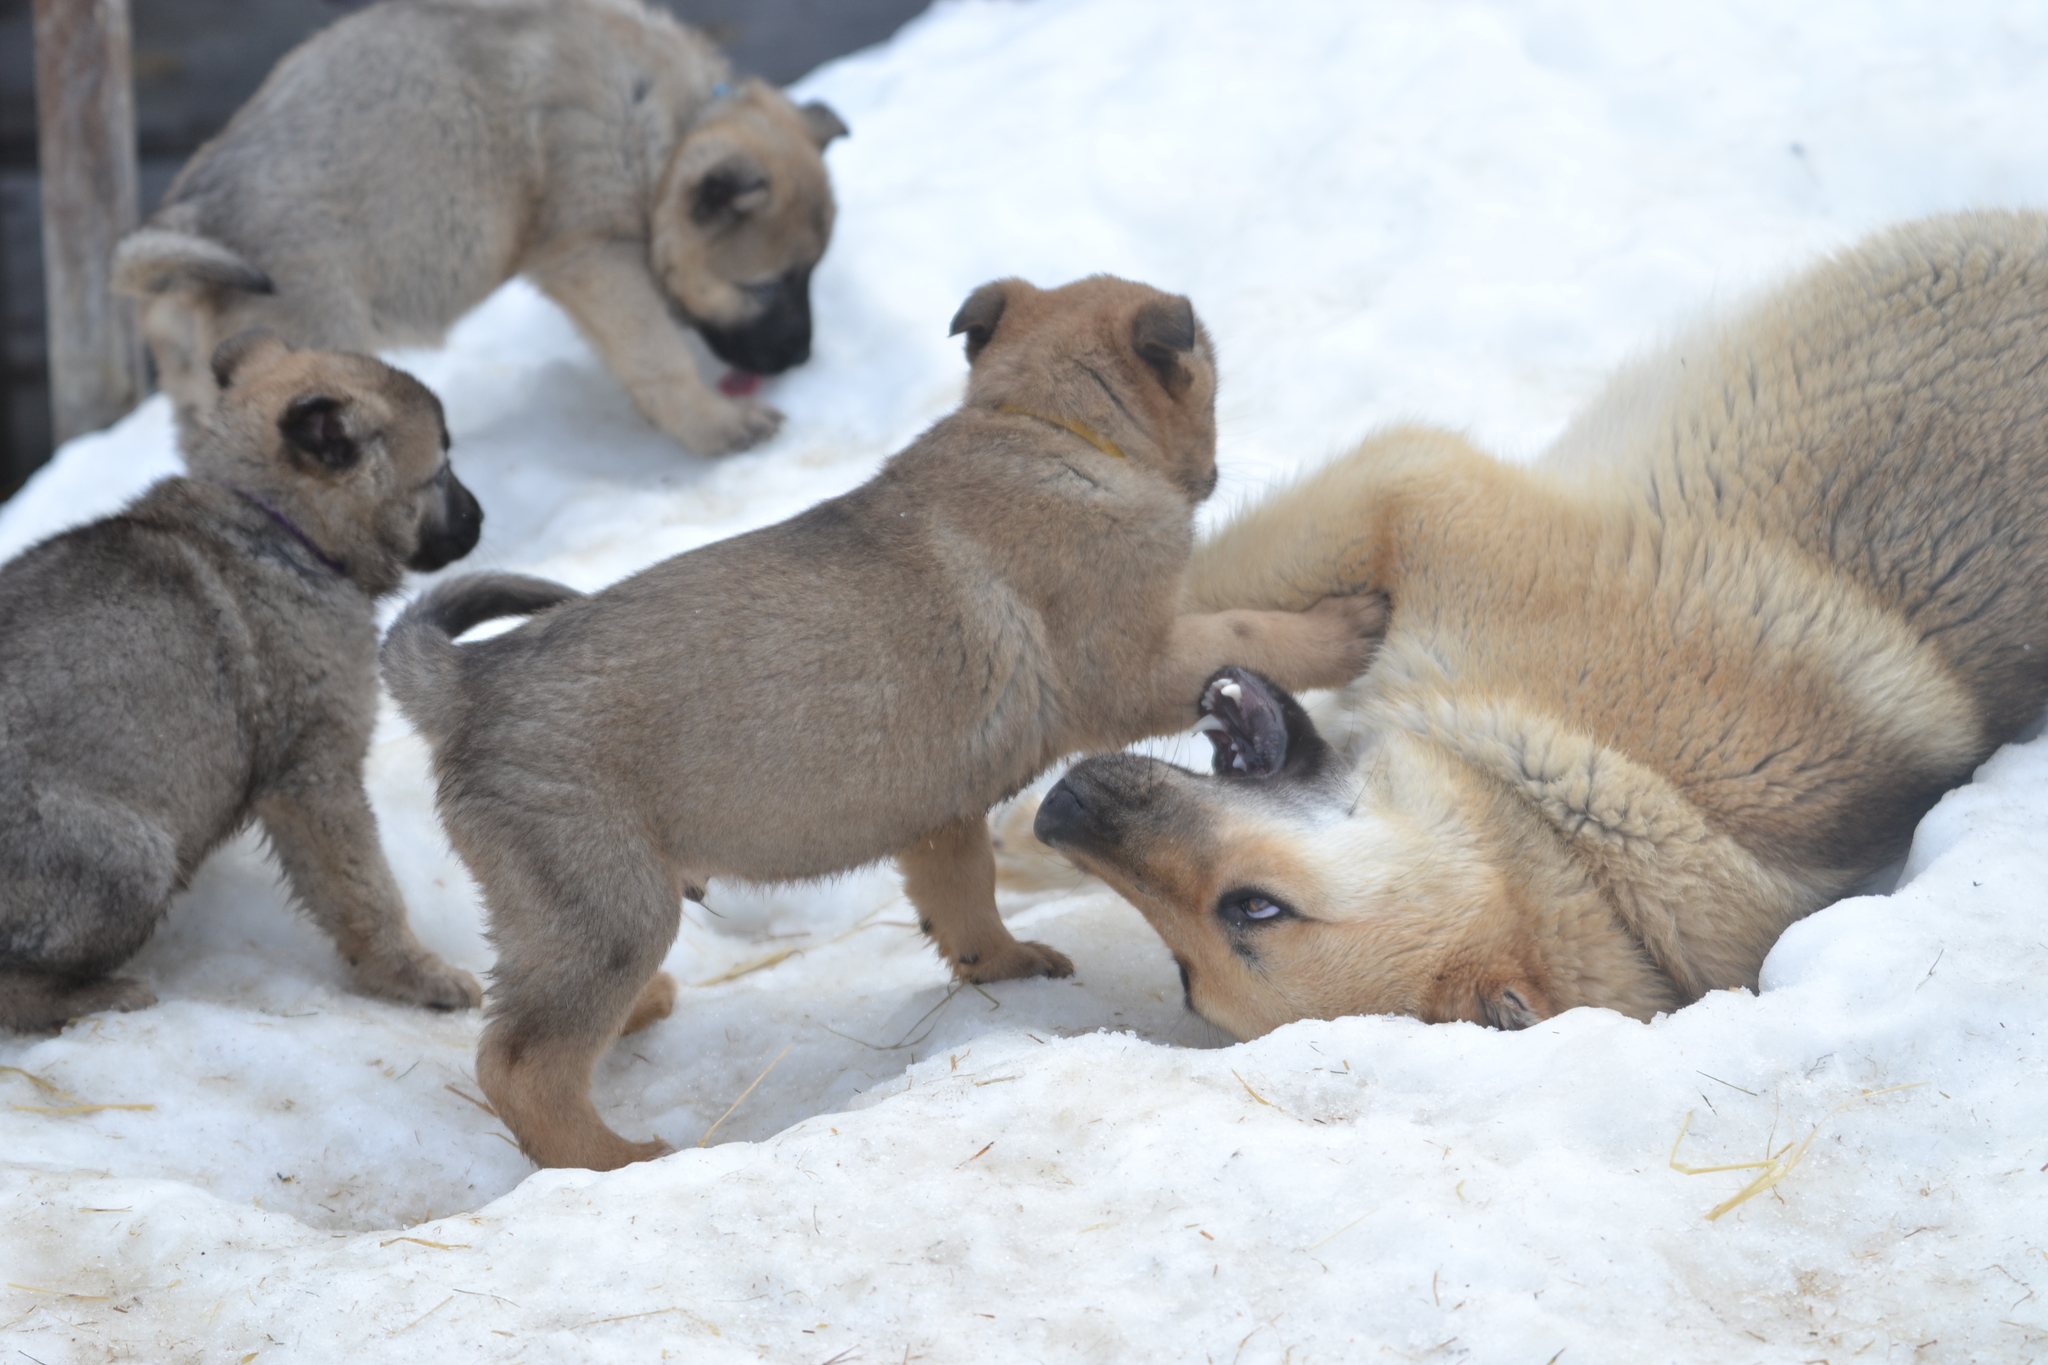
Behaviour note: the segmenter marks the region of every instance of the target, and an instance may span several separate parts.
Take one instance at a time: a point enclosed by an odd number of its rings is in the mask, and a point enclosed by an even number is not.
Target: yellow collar
[[[1125,453],[1113,442],[1081,423],[1038,412],[1008,403],[997,404],[996,410],[1008,414],[1027,416],[1062,428],[1081,438],[1110,456],[1120,459],[1127,459]]]

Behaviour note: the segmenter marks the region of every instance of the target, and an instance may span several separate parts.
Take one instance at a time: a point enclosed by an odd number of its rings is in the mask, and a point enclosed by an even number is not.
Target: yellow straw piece
[[[1670,1168],[1686,1175],[1698,1175],[1733,1170],[1759,1170],[1760,1174],[1736,1194],[1718,1205],[1705,1216],[1708,1221],[1713,1221],[1752,1198],[1775,1187],[1798,1166],[1827,1120],[1850,1106],[1872,1098],[1915,1088],[1928,1083],[1920,1082],[1864,1092],[1838,1105],[1822,1118],[1801,1142],[1787,1145],[1767,1160],[1699,1167],[1684,1165],[1677,1160],[1678,1150],[1695,1111],[1689,1111],[1673,1146],[1669,1163]]]

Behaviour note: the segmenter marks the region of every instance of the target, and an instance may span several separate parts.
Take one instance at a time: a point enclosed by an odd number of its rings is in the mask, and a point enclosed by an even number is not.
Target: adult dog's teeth
[[[1205,714],[1198,721],[1194,727],[1195,732],[1223,731],[1228,729],[1221,720],[1212,714]]]
[[[1246,764],[1242,753],[1233,748],[1233,769],[1240,771],[1246,770]]]
[[[1233,681],[1225,681],[1220,684],[1220,690],[1223,695],[1235,701],[1240,699],[1242,694],[1241,685]]]

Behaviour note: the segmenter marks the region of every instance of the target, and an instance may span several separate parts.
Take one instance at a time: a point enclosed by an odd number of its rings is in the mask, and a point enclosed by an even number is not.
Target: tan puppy
[[[272,335],[233,339],[215,357],[223,397],[184,437],[190,477],[161,480],[119,514],[45,540],[0,569],[0,978],[0,1028],[40,1031],[101,1008],[139,1008],[155,998],[142,982],[109,974],[143,945],[181,887],[213,849],[253,819],[260,822],[301,906],[332,936],[364,991],[445,1010],[479,1003],[478,983],[418,942],[382,853],[360,773],[377,711],[375,599],[397,587],[406,569],[437,570],[477,544],[482,511],[450,470],[441,404],[417,380],[370,357],[291,351]]]
[[[997,915],[987,810],[1063,755],[1186,727],[1201,683],[1224,661],[1243,661],[1299,686],[1337,684],[1363,668],[1383,618],[1379,599],[1333,599],[1304,612],[1181,613],[1193,510],[1215,485],[1211,348],[1186,299],[1101,276],[1046,293],[1013,279],[976,290],[953,320],[973,366],[966,400],[859,488],[783,523],[668,560],[588,598],[534,579],[476,575],[432,590],[395,623],[384,648],[386,682],[435,749],[443,821],[483,889],[499,954],[477,1074],[498,1112],[536,1162],[607,1169],[665,1151],[606,1128],[587,1096],[592,1064],[618,1033],[668,1013],[675,985],[655,971],[677,928],[680,902],[715,876],[774,882],[823,876],[895,855],[925,929],[962,979],[984,981],[1072,970],[1058,951],[1013,939]],[[451,639],[489,616],[546,610],[519,630],[460,648]]]
[[[835,209],[820,150],[846,128],[824,104],[797,107],[761,81],[733,83],[727,62],[702,36],[634,0],[386,0],[332,25],[287,56],[223,132],[195,153],[147,224],[119,246],[115,287],[143,299],[142,320],[164,387],[188,415],[213,401],[206,359],[221,339],[261,325],[302,346],[355,351],[438,342],[451,324],[512,275],[524,273],[568,311],[650,421],[699,455],[739,450],[774,434],[781,417],[759,401],[727,399],[704,385],[685,333],[694,328],[720,358],[745,371],[775,374],[807,359],[812,331],[807,281],[829,238]]]
[[[1903,853],[1921,814],[2048,703],[2048,218],[1980,213],[1922,222],[1874,238],[1624,374],[1534,469],[1502,465],[1441,432],[1393,430],[1256,508],[1199,552],[1190,580],[1194,608],[1297,606],[1330,593],[1382,589],[1394,602],[1390,630],[1369,673],[1339,697],[1323,734],[1283,690],[1241,670],[1225,671],[1203,692],[1204,725],[1218,745],[1213,779],[1131,755],[1077,765],[1041,805],[1037,832],[1133,900],[1180,960],[1191,1007],[1242,1038],[1299,1018],[1382,1012],[1519,1027],[1580,1004],[1647,1017],[1723,987],[1750,986],[1781,931]]]

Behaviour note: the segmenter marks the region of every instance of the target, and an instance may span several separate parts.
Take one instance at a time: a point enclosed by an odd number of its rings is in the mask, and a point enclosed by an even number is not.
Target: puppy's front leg
[[[919,913],[921,926],[962,981],[983,982],[1041,975],[1059,977],[1071,975],[1073,968],[1069,958],[1041,943],[1016,941],[1001,921],[994,899],[995,871],[993,850],[985,816],[947,825],[897,855],[897,862],[905,880],[906,894]]]
[[[1182,615],[1176,620],[1167,651],[1153,672],[1147,733],[1173,733],[1199,720],[1198,700],[1204,683],[1220,668],[1231,664],[1258,672],[1289,691],[1345,685],[1365,670],[1385,633],[1390,614],[1389,599],[1382,593],[1326,598],[1302,612],[1233,609],[1212,613]]]
[[[334,941],[350,968],[354,984],[368,993],[443,1010],[477,1007],[482,1001],[482,990],[472,974],[452,966],[421,944],[407,922],[405,907],[381,849],[374,817],[358,777],[327,774],[264,795],[255,803],[257,812],[299,901]]]
[[[573,317],[580,329],[649,421],[698,455],[720,455],[752,447],[774,435],[783,420],[778,411],[755,400],[729,400],[704,385],[695,358],[648,263],[644,242],[607,241],[580,245],[529,268],[534,282]]]

